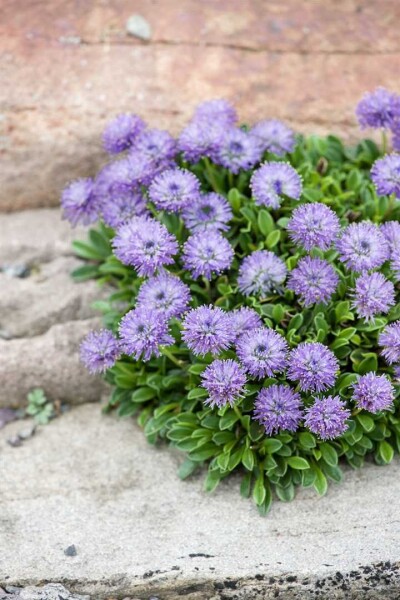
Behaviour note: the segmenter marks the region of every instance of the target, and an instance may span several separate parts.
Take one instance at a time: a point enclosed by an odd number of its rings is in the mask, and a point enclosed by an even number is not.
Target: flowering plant
[[[73,273],[77,281],[92,277],[113,287],[108,301],[96,303],[104,315],[105,329],[91,333],[81,344],[81,358],[91,372],[102,372],[114,389],[108,407],[116,407],[120,416],[136,415],[150,443],[165,439],[187,454],[178,471],[183,479],[206,462],[209,468],[204,487],[210,491],[233,470],[242,472],[241,494],[252,497],[263,515],[269,510],[274,493],[282,501],[292,500],[297,486],[313,486],[320,495],[326,492],[328,480],[341,481],[339,458],[358,468],[370,454],[378,464],[388,463],[400,446],[400,416],[398,411],[400,348],[400,223],[400,155],[383,155],[375,143],[364,139],[356,147],[346,148],[338,137],[301,137],[277,120],[262,121],[251,128],[238,126],[235,109],[223,100],[203,102],[176,141],[166,132],[150,128],[136,115],[122,115],[113,120],[104,131],[104,148],[115,158],[93,179],[75,180],[62,194],[63,215],[73,223],[98,223],[85,242],[74,242],[76,254],[88,262]],[[356,109],[361,126],[391,128],[397,144],[400,98],[382,89],[365,96]]]

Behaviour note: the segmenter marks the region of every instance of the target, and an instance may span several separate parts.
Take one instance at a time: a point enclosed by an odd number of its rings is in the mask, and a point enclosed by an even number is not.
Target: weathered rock
[[[55,324],[76,320],[82,320],[93,317],[97,314],[91,307],[92,302],[105,296],[107,292],[105,288],[100,288],[95,281],[88,281],[81,283],[74,282],[71,277],[72,270],[84,263],[71,257],[60,257],[50,262],[38,266],[36,270],[30,277],[22,279],[16,279],[0,273],[0,329],[4,332],[3,336],[8,339],[16,337],[30,337],[42,334]]]
[[[135,10],[152,24],[152,41],[144,43],[126,33],[126,22],[132,11],[132,5],[113,1],[104,6],[97,3],[53,2],[46,9],[18,0],[7,4],[2,24],[3,34],[0,67],[6,85],[0,86],[0,105],[2,109],[2,152],[0,210],[10,210],[56,204],[63,186],[74,177],[92,175],[107,158],[100,148],[100,134],[106,120],[122,111],[138,112],[153,125],[177,132],[199,101],[214,97],[226,97],[237,104],[242,119],[251,122],[262,117],[284,118],[296,128],[310,132],[330,131],[348,136],[360,136],[354,117],[354,107],[363,92],[378,85],[396,89],[400,46],[397,32],[386,24],[398,20],[400,9],[397,0],[386,0],[384,12],[377,1],[358,5],[351,0],[308,3],[247,1],[240,3],[201,3],[192,0],[182,3],[167,0],[160,11],[145,0],[135,3]]]
[[[400,490],[400,461],[395,461],[390,467],[377,467],[370,464],[358,471],[348,470],[342,485],[332,485],[326,497],[319,498],[310,490],[301,491],[291,504],[276,502],[267,518],[260,517],[250,501],[239,496],[239,478],[226,479],[211,496],[202,491],[202,478],[197,476],[185,482],[179,480],[175,472],[183,457],[165,447],[150,446],[132,419],[119,420],[101,414],[98,406],[87,405],[72,410],[39,430],[36,436],[16,451],[6,445],[5,440],[20,424],[12,422],[0,431],[0,469],[1,477],[0,514],[0,585],[26,585],[42,581],[62,582],[70,590],[90,595],[93,600],[130,597],[140,600],[156,597],[162,600],[269,600],[277,597],[286,600],[322,599],[327,600],[398,600],[400,587],[398,498]],[[72,560],[63,551],[72,541],[80,551]]]
[[[101,379],[90,375],[79,361],[79,344],[82,338],[91,330],[100,325],[98,318],[81,321],[74,321],[52,326],[45,334],[33,337],[9,340],[0,340],[0,407],[21,407],[26,405],[26,397],[28,392],[35,388],[43,388],[49,399],[65,401],[74,404],[98,400],[104,388]]]
[[[85,595],[78,595],[70,593],[62,584],[49,584],[42,587],[35,587],[31,586],[26,588],[21,591],[18,597],[21,600],[90,600],[89,596]]]
[[[60,256],[72,256],[71,244],[74,239],[84,239],[87,231],[82,227],[72,228],[69,223],[61,219],[61,211],[57,209],[49,209],[29,210],[22,212],[10,214],[0,214],[0,266],[24,263],[31,266],[50,261]]]

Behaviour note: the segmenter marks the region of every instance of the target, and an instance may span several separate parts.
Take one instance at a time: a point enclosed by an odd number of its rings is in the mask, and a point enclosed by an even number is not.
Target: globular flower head
[[[240,265],[238,279],[238,285],[241,292],[247,296],[251,295],[264,296],[282,285],[286,277],[287,271],[284,261],[270,251],[262,250],[258,250],[245,257]]]
[[[92,179],[87,178],[85,179],[78,179],[70,184],[63,190],[61,198],[61,203],[63,211],[63,218],[65,218],[74,226],[79,224],[87,225],[94,222],[98,219],[99,207],[99,203],[94,191],[94,184]]]
[[[400,382],[400,365],[396,365],[394,368],[394,378],[397,384],[399,384]]]
[[[205,404],[215,407],[221,408],[227,404],[233,405],[235,401],[244,396],[244,387],[247,381],[245,372],[242,366],[232,359],[223,360],[217,359],[212,362],[201,374],[202,380],[201,386],[205,388],[209,393],[209,397],[205,400]]]
[[[208,352],[216,356],[228,348],[232,341],[232,334],[229,315],[221,309],[211,306],[201,306],[188,312],[183,321],[183,328],[182,337],[189,349],[196,355],[205,356]]]
[[[379,87],[375,90],[365,94],[356,107],[356,114],[361,128],[365,128],[369,127],[376,128],[389,128],[393,119],[400,111],[400,98],[395,94],[381,87]]]
[[[365,273],[356,280],[355,289],[353,293],[353,306],[356,310],[358,315],[368,321],[372,321],[377,314],[386,314],[395,303],[395,292],[393,284],[389,281],[379,272],[375,272],[370,274]]]
[[[286,357],[288,348],[285,339],[280,334],[273,330],[265,327],[261,327],[243,334],[237,341],[236,346],[237,356],[247,372],[254,378],[259,379],[272,376],[283,371],[286,365]]]
[[[390,221],[383,223],[380,227],[380,229],[387,242],[389,246],[390,254],[390,258],[394,258],[395,256],[400,254],[400,222],[396,221]]]
[[[113,242],[114,254],[125,264],[134,266],[140,276],[147,276],[152,275],[159,269],[165,265],[173,263],[173,255],[178,252],[178,245],[175,237],[168,232],[167,228],[156,220],[145,217],[136,217],[119,228]]]
[[[377,225],[367,221],[357,223],[353,223],[343,230],[342,234],[336,243],[336,247],[340,255],[340,259],[351,271],[362,272],[380,267],[389,257],[389,246],[383,235]]]
[[[146,201],[140,191],[131,189],[133,190],[125,190],[109,194],[103,201],[101,204],[101,211],[104,222],[109,226],[116,229],[136,216],[141,216],[146,214],[149,214],[146,207]]]
[[[145,281],[139,289],[137,300],[137,305],[150,308],[158,312],[167,319],[174,317],[179,317],[186,311],[190,298],[190,291],[187,285],[182,282],[179,278],[163,270],[160,274]]]
[[[395,275],[395,279],[396,281],[400,281],[400,253],[396,250],[393,254],[391,264],[391,269]]]
[[[333,439],[338,437],[344,433],[348,428],[347,420],[350,416],[350,410],[347,409],[345,402],[341,401],[340,396],[328,396],[323,398],[316,398],[313,405],[306,409],[306,417],[304,423],[307,428],[313,433],[319,436],[322,440]]]
[[[232,127],[225,131],[224,137],[218,153],[218,158],[214,161],[230,170],[232,173],[236,174],[242,169],[251,169],[255,164],[261,160],[262,151],[257,139],[241,129]]]
[[[293,210],[292,216],[287,226],[290,238],[296,244],[308,251],[315,247],[325,250],[329,248],[336,237],[340,229],[340,223],[338,218],[334,211],[322,203],[311,203],[309,204],[303,204]]]
[[[147,361],[154,356],[161,356],[160,346],[167,346],[174,343],[174,338],[169,334],[167,320],[161,317],[159,312],[153,309],[142,306],[140,306],[130,311],[122,318],[119,327],[119,332],[122,348],[125,353],[132,356],[137,360]]]
[[[250,183],[252,194],[257,205],[263,205],[275,209],[279,208],[284,195],[297,200],[300,198],[302,191],[302,183],[300,175],[297,172],[290,164],[283,162],[267,162],[260,166],[253,174]]]
[[[339,368],[339,364],[333,352],[327,347],[321,343],[317,342],[303,342],[296,348],[291,351],[288,360],[288,366],[287,377],[292,381],[298,381],[301,391],[310,392],[321,392],[326,390],[334,385]]]
[[[143,184],[147,184],[153,173],[153,169],[151,164],[146,157],[139,155],[134,155],[130,155],[108,164],[101,170],[96,178],[95,185],[95,192],[97,197],[101,200],[106,197],[121,193],[128,192],[133,189],[137,189]]]
[[[152,129],[146,129],[137,138],[132,148],[132,153],[137,153],[142,155],[151,162],[158,167],[170,166],[177,152],[177,144],[175,139],[166,130]]]
[[[379,336],[379,346],[383,347],[382,354],[389,365],[390,364],[396,363],[400,362],[400,320],[398,320],[386,326]]]
[[[194,279],[203,276],[210,281],[214,276],[229,268],[233,260],[234,252],[232,247],[227,240],[217,231],[210,230],[205,235],[204,232],[192,234],[184,244],[182,258],[184,268],[190,272]]]
[[[193,119],[195,121],[200,121],[211,122],[216,121],[226,126],[231,126],[235,124],[238,118],[234,106],[228,101],[224,99],[215,99],[211,100],[205,101],[198,105],[195,111]]]
[[[205,123],[200,120],[191,122],[184,128],[179,137],[178,142],[179,149],[183,154],[184,159],[191,163],[195,163],[204,157],[209,157],[213,161],[217,160],[219,151],[222,145],[225,133],[225,127],[220,123],[213,121]]]
[[[114,118],[106,127],[103,134],[103,143],[105,150],[111,154],[116,154],[124,151],[130,148],[140,133],[142,133],[146,127],[145,123],[139,116],[132,114],[121,114]]]
[[[386,375],[378,375],[372,371],[359,377],[356,383],[353,384],[354,391],[352,398],[358,408],[364,409],[372,413],[376,413],[391,407],[394,400],[394,388]]]
[[[339,278],[331,264],[327,260],[307,256],[299,260],[297,265],[290,274],[287,284],[287,287],[292,290],[298,295],[305,306],[310,306],[317,303],[321,303],[325,304],[329,302],[338,285]]]
[[[263,323],[261,317],[255,310],[245,306],[244,306],[239,309],[235,309],[230,313],[231,317],[231,326],[233,331],[234,337],[235,342],[244,334],[248,332],[261,327]]]
[[[199,195],[195,200],[184,207],[182,211],[182,218],[187,228],[192,232],[197,232],[211,230],[216,230],[227,231],[229,228],[227,224],[233,215],[231,208],[227,200],[219,194],[213,192],[205,194]]]
[[[262,388],[257,396],[255,403],[254,418],[264,426],[267,435],[272,435],[282,430],[285,430],[293,432],[297,430],[303,415],[301,399],[300,395],[287,385],[274,384],[266,388]]]
[[[178,168],[175,168],[164,171],[155,177],[149,188],[149,196],[159,210],[165,210],[169,212],[178,212],[192,202],[196,201],[200,194],[200,182],[194,174],[187,170]]]
[[[251,129],[250,133],[258,139],[261,145],[263,152],[268,151],[277,155],[282,156],[293,151],[295,144],[295,138],[294,133],[287,125],[280,121],[275,119],[265,120],[259,122]]]
[[[91,373],[101,373],[112,367],[121,354],[121,350],[119,342],[110,330],[105,329],[97,331],[93,331],[88,334],[81,343],[80,348],[80,358],[82,362]]]
[[[377,190],[378,194],[383,195],[388,195],[393,194],[398,198],[400,198],[400,154],[389,154],[377,160],[376,160],[371,169],[371,178]]]

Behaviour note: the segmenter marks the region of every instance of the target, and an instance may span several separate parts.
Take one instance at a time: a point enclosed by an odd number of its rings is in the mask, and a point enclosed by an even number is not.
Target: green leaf
[[[263,449],[269,454],[272,454],[276,452],[281,449],[283,444],[278,440],[273,438],[269,438],[265,440],[264,441],[262,445]]]
[[[228,429],[234,425],[237,421],[239,418],[235,412],[230,410],[228,410],[221,418],[219,422],[219,428],[222,430]]]
[[[321,443],[319,446],[320,452],[321,450],[322,457],[326,462],[328,465],[332,466],[336,466],[338,463],[338,456],[336,451],[334,447],[328,443]]]
[[[264,502],[266,495],[266,491],[264,485],[264,476],[263,471],[261,471],[254,485],[252,497],[257,506],[259,506]]]
[[[188,392],[187,397],[189,400],[194,399],[207,397],[208,395],[208,391],[203,388],[194,388]]]
[[[248,473],[243,477],[240,488],[240,493],[243,497],[248,498],[250,495],[252,479],[252,473]]]
[[[183,480],[190,476],[196,469],[198,467],[198,463],[192,461],[188,458],[186,458],[182,464],[180,466],[178,470],[178,474],[179,478]]]
[[[316,445],[316,441],[314,436],[309,432],[301,432],[299,435],[299,441],[301,446],[306,449],[311,449],[315,447]]]
[[[76,282],[80,282],[84,281],[98,277],[99,273],[99,267],[96,265],[83,265],[85,266],[79,267],[71,272],[71,276]]]
[[[295,496],[295,488],[294,486],[291,482],[288,486],[282,487],[280,485],[276,485],[275,487],[275,491],[277,495],[278,498],[283,502],[289,502],[293,500]]]
[[[385,440],[381,442],[380,441],[378,448],[378,453],[384,463],[387,464],[391,462],[393,458],[394,454],[394,450],[392,446]]]
[[[90,260],[102,261],[105,257],[103,253],[99,252],[97,248],[87,243],[79,241],[74,241],[72,244],[73,249],[78,256],[85,259]]]
[[[281,237],[281,231],[279,230],[274,230],[269,233],[266,240],[266,245],[268,249],[271,249],[275,247],[278,243]]]
[[[358,365],[354,364],[354,368],[359,374],[364,374],[371,371],[375,372],[378,367],[378,356],[374,353],[369,353]]]
[[[264,236],[268,236],[269,233],[275,229],[275,224],[271,214],[264,209],[261,209],[258,215],[258,226],[261,232]]]
[[[303,322],[303,317],[301,313],[299,313],[294,316],[293,316],[289,322],[288,326],[288,330],[297,330],[302,326]]]
[[[291,468],[301,470],[308,469],[310,466],[307,460],[304,458],[297,456],[291,456],[293,457],[288,457],[286,460],[287,463]]]
[[[131,396],[131,401],[134,403],[140,403],[145,402],[152,399],[156,396],[156,393],[154,389],[147,387],[141,387],[134,391]]]
[[[218,485],[221,479],[221,475],[218,471],[214,470],[208,472],[204,484],[204,490],[209,493],[210,493],[215,490],[215,489]]]
[[[246,448],[243,453],[242,458],[242,463],[245,467],[247,470],[252,471],[254,467],[255,462],[255,458],[254,453],[250,448]]]
[[[370,432],[374,429],[375,423],[372,417],[366,414],[362,413],[357,415],[357,420],[358,420],[365,431]]]
[[[315,476],[315,480],[314,481],[313,486],[317,493],[322,496],[322,495],[326,494],[328,487],[327,479],[320,469],[318,467],[314,467]]]
[[[189,454],[189,458],[193,461],[198,462],[202,462],[218,454],[218,448],[216,445],[209,443],[211,444],[207,444],[198,450],[194,451]]]

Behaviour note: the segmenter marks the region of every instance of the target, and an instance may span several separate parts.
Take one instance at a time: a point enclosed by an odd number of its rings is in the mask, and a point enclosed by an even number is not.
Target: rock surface
[[[2,595],[1,590],[0,591],[0,600],[14,600],[12,599],[19,600],[90,600],[89,596],[76,595],[69,592],[65,587],[60,584],[50,584],[40,587],[30,586],[11,593]]]
[[[0,69],[4,83],[0,88],[1,166],[0,211],[56,204],[62,187],[72,178],[93,174],[106,158],[100,147],[100,134],[106,120],[122,111],[139,112],[152,126],[169,128],[176,133],[200,100],[224,96],[237,104],[241,118],[249,122],[261,117],[284,118],[297,129],[312,132],[330,131],[352,137],[360,136],[354,117],[354,107],[363,92],[380,85],[398,90],[397,72],[400,55],[400,44],[395,25],[400,16],[400,4],[395,0],[385,0],[384,9],[378,0],[357,3],[352,0],[318,0],[306,3],[256,0],[235,1],[159,0],[152,2],[141,0],[124,3],[114,0],[104,3],[54,0],[46,5],[24,0],[4,0],[2,8]],[[133,13],[144,18],[152,30],[151,41],[142,41],[127,33],[126,22]]]
[[[78,353],[80,341],[89,330],[100,325],[100,319],[95,317],[96,313],[91,307],[92,302],[101,298],[107,292],[94,282],[75,283],[70,276],[71,270],[81,263],[72,256],[71,242],[74,238],[82,239],[85,234],[83,229],[72,230],[68,223],[62,222],[59,209],[43,209],[0,216],[0,382],[0,407],[25,407],[27,392],[36,387],[43,388],[50,399],[78,403],[89,401],[97,401],[104,387],[100,379],[89,375],[79,362]],[[15,277],[10,274],[20,272],[16,267],[26,268],[26,277]]]
[[[176,469],[182,458],[179,453],[148,445],[142,433],[131,419],[121,420],[101,415],[99,406],[87,405],[70,411],[41,429],[20,448],[10,448],[5,441],[22,424],[10,423],[0,433],[0,467],[2,491],[0,501],[0,586],[35,584],[39,581],[59,582],[77,594],[89,594],[93,600],[124,598],[172,600],[182,597],[192,600],[324,599],[397,600],[400,592],[398,498],[400,490],[400,461],[384,468],[368,465],[360,471],[347,471],[343,485],[331,487],[326,497],[319,498],[309,490],[300,492],[292,504],[275,503],[269,516],[261,518],[251,502],[240,497],[236,478],[225,481],[211,496],[203,492],[201,476],[182,483],[176,476]],[[67,556],[63,550],[73,544],[76,548],[76,556]]]

